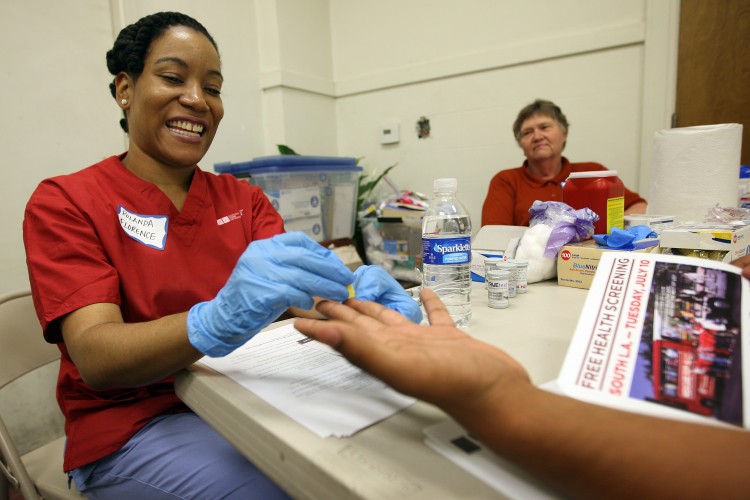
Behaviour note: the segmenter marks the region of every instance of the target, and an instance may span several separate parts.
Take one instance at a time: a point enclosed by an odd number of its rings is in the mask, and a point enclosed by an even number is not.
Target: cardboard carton
[[[558,254],[557,263],[557,269],[558,285],[587,289],[590,287],[601,256],[605,252],[612,251],[619,252],[624,251],[641,252],[645,253],[658,250],[658,239],[642,240],[649,246],[635,250],[616,250],[605,247],[598,246],[592,238],[583,242],[573,243],[563,246]]]
[[[704,224],[684,224],[663,230],[660,236],[660,246],[663,253],[701,257],[726,262],[730,262],[747,254],[750,246],[750,225]]]

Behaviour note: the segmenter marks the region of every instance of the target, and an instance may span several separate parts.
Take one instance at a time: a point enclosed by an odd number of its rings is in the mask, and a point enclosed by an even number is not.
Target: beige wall
[[[275,152],[275,144],[285,143],[306,154],[365,156],[365,166],[372,171],[398,161],[392,177],[402,187],[429,192],[433,177],[455,174],[476,225],[489,178],[500,169],[520,164],[522,157],[510,134],[510,125],[519,108],[536,97],[552,98],[562,106],[572,124],[566,153],[574,160],[596,160],[619,170],[629,186],[645,191],[652,131],[668,126],[675,91],[671,73],[676,54],[673,42],[678,0],[530,0],[524,3],[513,0],[218,0],[209,3],[196,0],[1,0],[0,7],[5,116],[0,127],[4,157],[0,199],[3,249],[0,253],[0,293],[28,285],[20,230],[24,204],[40,179],[74,171],[126,148],[118,123],[118,110],[109,96],[104,54],[113,42],[113,32],[145,14],[160,10],[181,10],[196,17],[211,31],[220,46],[226,83],[223,96],[227,113],[211,150],[201,165],[208,170],[218,161],[240,161]],[[402,139],[397,146],[380,146],[377,132],[384,121],[400,123]],[[413,127],[422,114],[432,121],[433,137],[418,141]]]
[[[378,2],[331,0],[339,154],[365,157],[366,167],[377,170],[398,162],[391,175],[399,187],[431,193],[433,178],[453,175],[459,179],[459,195],[469,209],[476,232],[481,222],[481,209],[490,177],[500,170],[520,165],[524,156],[512,137],[511,126],[520,108],[537,98],[551,99],[561,106],[571,124],[565,154],[573,161],[596,161],[617,170],[627,186],[645,193],[652,132],[667,127],[673,104],[673,48],[676,2],[602,0],[505,2],[491,1],[452,2],[383,0]],[[383,123],[399,123],[402,139],[398,145],[379,145],[377,132]],[[422,115],[429,118],[433,129],[429,139],[417,139],[416,122]]]

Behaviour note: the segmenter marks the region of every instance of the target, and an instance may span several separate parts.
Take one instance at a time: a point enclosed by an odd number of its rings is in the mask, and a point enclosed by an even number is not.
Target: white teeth
[[[174,120],[167,123],[170,127],[183,131],[188,132],[192,132],[197,134],[201,134],[204,129],[203,125],[189,122],[185,120]]]

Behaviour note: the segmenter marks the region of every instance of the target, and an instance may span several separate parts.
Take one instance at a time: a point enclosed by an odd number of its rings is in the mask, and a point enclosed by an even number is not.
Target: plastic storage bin
[[[287,231],[302,230],[318,242],[352,237],[354,233],[359,177],[363,168],[356,165],[356,158],[285,155],[257,158],[249,162],[235,163],[219,163],[214,166],[216,173],[228,173],[260,187],[281,215]]]

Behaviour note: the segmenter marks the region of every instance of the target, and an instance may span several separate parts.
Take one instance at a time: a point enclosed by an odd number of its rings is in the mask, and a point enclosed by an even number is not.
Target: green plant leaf
[[[277,144],[277,146],[278,150],[281,155],[299,155],[293,149],[285,145],[281,144]]]
[[[369,180],[365,180],[369,177],[365,175],[360,176],[360,179],[358,191],[358,204],[360,207],[365,200],[372,192],[378,184],[393,168],[397,166],[397,163],[388,167],[379,175],[375,179]]]

